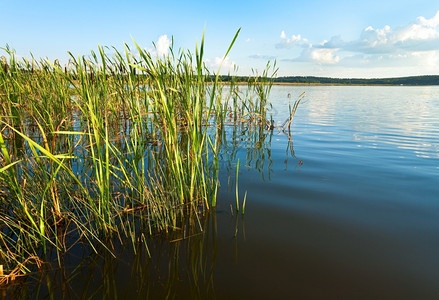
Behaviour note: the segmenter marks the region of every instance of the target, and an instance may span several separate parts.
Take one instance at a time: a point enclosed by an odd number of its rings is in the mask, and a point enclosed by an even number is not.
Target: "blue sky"
[[[171,1],[22,1],[18,0],[8,1],[0,0],[1,13],[0,24],[0,48],[9,43],[19,56],[29,57],[31,52],[36,57],[57,58],[66,63],[68,50],[77,55],[86,55],[97,48],[98,44],[122,49],[124,41],[132,45],[131,36],[143,47],[152,51],[152,41],[158,46],[157,54],[165,53],[172,36],[176,48],[195,49],[195,43],[200,41],[205,28],[205,61],[211,68],[216,68],[226,51],[237,30],[243,28],[223,67],[224,72],[232,65],[239,66],[238,74],[249,75],[252,69],[262,70],[268,61],[275,59],[279,68],[279,76],[300,75],[342,77],[389,77],[431,74],[439,74],[439,2],[435,0],[397,1],[392,0],[348,1],[278,1]]]

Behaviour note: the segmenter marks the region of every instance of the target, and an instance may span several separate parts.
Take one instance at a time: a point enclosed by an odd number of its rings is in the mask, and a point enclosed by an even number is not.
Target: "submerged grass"
[[[84,243],[93,249],[105,249],[114,256],[111,240],[129,240],[134,245],[145,240],[145,235],[181,230],[187,225],[189,219],[203,231],[200,220],[205,213],[216,206],[219,183],[219,153],[224,139],[226,123],[250,128],[269,129],[273,121],[267,121],[268,95],[276,67],[269,64],[263,74],[250,80],[246,94],[242,93],[232,79],[227,86],[220,82],[218,72],[212,75],[203,63],[204,37],[194,53],[170,50],[169,55],[161,57],[154,56],[135,43],[135,52],[126,45],[122,53],[116,49],[100,47],[88,57],[75,57],[72,53],[68,66],[62,68],[57,61],[18,59],[9,48],[3,49],[9,57],[2,59],[0,73],[0,264],[10,271],[25,273],[32,271],[32,262],[49,261],[53,248],[58,258],[79,242]],[[226,57],[238,35],[238,31],[226,53]],[[111,57],[106,53],[108,49],[114,52]]]

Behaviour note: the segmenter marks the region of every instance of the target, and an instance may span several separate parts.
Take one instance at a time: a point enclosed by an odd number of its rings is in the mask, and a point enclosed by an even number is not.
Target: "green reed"
[[[189,216],[201,232],[201,220],[205,213],[216,206],[219,186],[219,155],[225,134],[225,124],[231,120],[234,125],[267,128],[267,98],[271,85],[270,64],[265,72],[249,84],[247,95],[243,95],[232,79],[226,92],[219,78],[220,69],[213,76],[203,63],[204,35],[200,45],[196,47],[195,54],[185,50],[175,52],[171,47],[168,55],[161,57],[154,56],[134,42],[135,51],[125,44],[124,51],[100,46],[87,57],[70,55],[69,64],[63,68],[59,63],[35,58],[18,60],[10,48],[3,49],[9,58],[2,59],[0,72],[0,262],[8,271],[22,264],[21,272],[27,272],[32,268],[24,265],[32,257],[31,262],[48,259],[48,249],[55,248],[58,258],[78,242],[84,242],[97,252],[98,245],[114,255],[111,239],[129,239],[134,246],[142,236],[181,230]],[[238,35],[238,31],[226,52],[227,57]]]

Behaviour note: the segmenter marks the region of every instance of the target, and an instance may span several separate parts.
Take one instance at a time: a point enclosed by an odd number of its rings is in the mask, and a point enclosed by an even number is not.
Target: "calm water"
[[[272,134],[256,134],[253,139],[247,140],[228,130],[223,166],[222,183],[216,214],[204,221],[206,234],[194,236],[180,243],[157,239],[150,242],[151,261],[144,252],[123,251],[119,258],[91,256],[83,267],[73,268],[80,264],[80,255],[71,257],[66,263],[71,268],[56,271],[51,283],[44,283],[38,297],[45,297],[52,288],[54,295],[68,295],[74,298],[90,297],[125,298],[225,299],[439,299],[439,87],[402,87],[274,86],[271,95],[273,118],[281,124],[288,116],[288,105],[304,91],[306,96],[296,113],[291,130],[291,138],[275,129]],[[239,184],[240,203],[247,190],[247,204],[244,218],[230,210],[235,207],[234,174],[238,157],[240,161]],[[59,287],[47,288],[55,282]],[[233,163],[227,164],[226,158],[231,158]]]
[[[248,205],[245,217],[245,237],[239,234],[237,255],[230,250],[221,251],[221,260],[230,262],[216,264],[217,298],[300,298],[439,299],[439,87],[293,87],[275,87],[271,95],[278,117],[283,120],[288,109],[287,93],[298,94],[304,90],[307,96],[297,112],[292,130],[295,158],[287,155],[288,138],[282,134],[273,136],[272,141],[270,180],[263,181],[254,170],[243,170],[239,183],[248,190]],[[227,249],[227,236],[222,236],[223,249]],[[241,148],[243,158],[247,150]]]

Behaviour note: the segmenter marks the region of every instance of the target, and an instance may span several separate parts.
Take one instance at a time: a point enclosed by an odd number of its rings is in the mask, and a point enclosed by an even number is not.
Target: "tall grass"
[[[85,243],[97,251],[98,245],[114,255],[111,240],[128,238],[134,246],[142,236],[179,230],[185,226],[189,217],[202,230],[200,219],[208,211],[216,206],[219,183],[219,154],[225,133],[224,126],[229,119],[237,126],[259,126],[260,130],[267,130],[267,98],[276,69],[270,67],[248,85],[247,95],[242,95],[232,79],[227,90],[219,78],[219,71],[212,75],[203,62],[204,35],[200,45],[193,54],[183,49],[176,52],[171,48],[168,55],[158,58],[135,43],[134,51],[126,44],[122,53],[114,48],[100,47],[88,57],[71,55],[69,64],[63,68],[59,63],[35,58],[17,60],[14,52],[8,48],[2,50],[9,56],[1,62],[0,77],[0,263],[9,271],[21,265],[20,272],[30,272],[30,263],[47,260],[51,249],[55,248],[58,258],[78,242]],[[238,31],[226,53],[226,57],[238,35]]]

